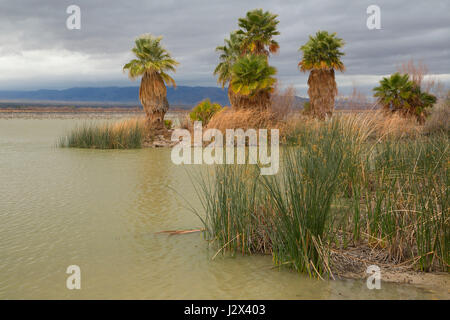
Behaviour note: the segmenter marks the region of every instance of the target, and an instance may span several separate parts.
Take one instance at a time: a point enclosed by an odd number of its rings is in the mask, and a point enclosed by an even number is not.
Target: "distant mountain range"
[[[20,102],[24,104],[42,105],[46,104],[57,105],[63,105],[69,103],[77,106],[86,104],[101,105],[106,107],[111,106],[136,106],[140,105],[139,98],[139,87],[78,87],[60,90],[51,90],[45,89],[30,91],[0,91],[0,99],[1,105],[5,106],[5,101],[12,101],[16,106]],[[217,87],[205,87],[197,86],[193,87],[187,86],[177,86],[177,88],[167,87],[167,95],[170,105],[185,108],[190,108],[206,98],[222,105],[230,105],[226,88],[222,89]],[[297,97],[297,101],[301,104],[308,99]]]
[[[35,102],[40,101],[88,102],[102,102],[128,105],[132,104],[139,105],[139,87],[78,87],[61,90],[50,90],[44,89],[32,91],[0,91],[0,100],[10,100],[31,101]],[[229,102],[226,89],[214,87],[199,87],[179,86],[175,89],[169,86],[167,89],[167,96],[170,104],[180,106],[192,106],[205,99],[208,98],[215,102],[228,106]]]

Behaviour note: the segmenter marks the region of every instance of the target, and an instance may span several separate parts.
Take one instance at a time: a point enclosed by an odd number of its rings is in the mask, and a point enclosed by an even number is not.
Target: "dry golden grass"
[[[101,149],[119,149],[140,148],[145,135],[148,131],[146,127],[146,122],[144,118],[134,118],[111,123],[110,122],[98,123],[86,123],[71,130],[65,137],[61,137],[58,143],[60,147],[94,148]]]
[[[424,128],[424,133],[429,134],[435,133],[439,132],[450,133],[450,100],[445,100],[441,99],[432,109],[429,118],[426,120]]]
[[[277,128],[279,123],[276,114],[270,111],[258,111],[246,109],[234,110],[229,108],[225,108],[213,116],[208,125],[208,128],[213,128],[218,129],[224,132],[227,129],[235,129],[239,128],[244,129],[255,128],[253,129],[262,128]]]
[[[396,114],[387,114],[380,110],[373,110],[361,112],[335,113],[331,119],[339,118],[343,126],[347,126],[345,132],[351,133],[356,137],[366,140],[368,138],[375,138],[380,140],[405,138],[407,137],[414,138],[420,136],[423,131],[423,127],[419,125],[415,119],[411,117],[406,117]],[[292,115],[287,121],[283,121],[276,123],[276,128],[280,129],[281,142],[287,143],[294,142],[301,128],[307,128],[313,131],[323,125],[323,121],[318,120],[298,113]]]
[[[411,117],[406,117],[399,114],[385,114],[383,111],[379,110],[368,116],[373,117],[374,132],[375,132],[377,137],[382,138],[397,138],[412,137],[412,138],[420,136],[422,133],[422,126],[419,125],[415,118]]]
[[[186,129],[190,131],[194,130],[193,129],[193,124],[190,118],[189,113],[184,113],[186,114],[182,114],[179,116],[180,126],[181,129]]]
[[[129,130],[135,128],[136,126],[143,127],[146,125],[146,121],[145,117],[135,117],[137,118],[133,118],[127,119],[110,124],[110,128],[113,132],[117,132],[123,130]],[[105,127],[109,124],[104,124]]]
[[[240,128],[246,130],[250,128],[259,129],[257,128],[280,129],[280,134],[281,142],[289,144],[297,136],[300,129],[306,127],[312,130],[316,129],[322,125],[323,121],[318,120],[300,113],[289,113],[285,116],[269,111],[258,112],[251,110],[233,110],[229,108],[223,108],[225,109],[215,115],[208,124],[208,128],[215,128],[225,132],[226,129],[235,129]],[[418,137],[423,134],[423,126],[419,125],[415,119],[411,117],[405,117],[398,114],[387,114],[381,110],[372,111],[341,113],[335,113],[332,118],[338,118],[342,120],[343,125],[350,127],[345,132],[352,132],[355,136],[360,137],[364,140],[369,137],[384,140],[384,139],[414,138]]]
[[[295,91],[294,87],[289,87],[284,90],[277,89],[276,87],[271,97],[270,107],[264,110],[258,109],[251,109],[245,108],[241,109],[225,108],[213,116],[208,124],[208,128],[213,128],[221,130],[223,133],[227,129],[235,129],[240,128],[245,130],[251,128],[255,129],[262,128],[272,129],[276,128],[280,129],[286,125],[286,124],[292,116],[292,109],[296,106]]]

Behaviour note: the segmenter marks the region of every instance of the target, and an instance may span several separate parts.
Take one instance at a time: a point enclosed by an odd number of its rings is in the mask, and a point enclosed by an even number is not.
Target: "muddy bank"
[[[434,292],[438,293],[445,299],[450,299],[450,273],[436,271],[430,272],[425,272],[417,271],[414,267],[414,259],[400,263],[390,260],[387,250],[373,249],[365,245],[360,245],[341,250],[332,249],[330,255],[331,265],[331,269],[335,278],[352,279],[367,279],[369,275],[366,271],[368,266],[375,265],[380,268],[382,282],[386,282],[402,284],[409,284],[423,288],[430,292]]]

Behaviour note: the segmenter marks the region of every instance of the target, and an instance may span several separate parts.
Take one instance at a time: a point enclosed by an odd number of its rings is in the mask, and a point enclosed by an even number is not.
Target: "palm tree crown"
[[[315,69],[335,69],[343,72],[345,69],[344,65],[340,58],[345,54],[339,50],[344,45],[344,41],[340,38],[336,37],[336,33],[329,34],[327,31],[318,31],[314,37],[310,36],[308,42],[299,48],[303,53],[303,57],[299,64],[300,70],[306,72],[304,71]]]
[[[428,112],[428,109],[431,108],[436,101],[436,97],[428,92],[422,91],[420,86],[415,82],[410,80],[408,74],[401,74],[397,72],[389,77],[385,77],[380,81],[380,85],[374,88],[375,93],[374,96],[378,98],[378,102],[382,105],[385,110],[398,111],[404,114],[408,114],[416,116],[419,122],[423,122]]]
[[[131,50],[137,58],[132,60],[123,67],[123,71],[128,70],[129,78],[134,79],[147,73],[151,74],[154,73],[158,73],[165,82],[167,84],[171,84],[176,87],[176,84],[173,78],[167,74],[167,71],[175,72],[175,68],[179,63],[172,58],[170,54],[161,44],[162,37],[155,37],[150,34],[144,34],[135,40],[135,47]]]
[[[408,101],[411,96],[414,84],[409,79],[408,74],[401,74],[397,72],[389,77],[385,77],[380,81],[380,85],[374,88],[375,93],[374,96],[378,98],[378,102],[386,109],[390,109],[394,110],[399,109],[410,106]]]
[[[279,50],[279,45],[276,41],[272,39],[275,36],[280,34],[277,30],[277,26],[279,22],[277,19],[278,15],[270,13],[269,11],[264,11],[261,9],[257,9],[247,12],[246,17],[238,19],[238,24],[241,29],[236,32],[244,37],[243,39],[241,48],[243,52],[248,53],[269,55],[269,53],[275,53]]]
[[[232,69],[232,77],[231,84],[232,90],[236,93],[247,96],[251,96],[262,91],[271,92],[276,79],[272,76],[276,74],[276,68],[269,66],[266,57],[255,55],[247,55],[237,60]]]
[[[142,75],[139,92],[139,98],[146,114],[150,127],[156,130],[164,130],[164,116],[169,108],[169,104],[167,98],[167,91],[166,84],[176,85],[174,79],[166,73],[171,70],[173,73],[178,62],[173,59],[170,54],[161,44],[162,37],[155,37],[149,34],[145,34],[135,39],[135,46],[131,49],[136,58],[132,60],[123,67],[123,71],[128,70],[128,75],[132,80]]]

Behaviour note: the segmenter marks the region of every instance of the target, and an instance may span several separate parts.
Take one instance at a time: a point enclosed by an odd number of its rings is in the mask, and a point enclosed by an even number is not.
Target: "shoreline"
[[[439,299],[443,299],[450,300],[450,275],[443,272],[424,272],[409,270],[394,271],[384,267],[381,267],[381,291],[383,288],[383,283],[390,283],[400,285],[405,284],[414,286],[439,295]],[[369,275],[365,272],[357,273],[348,272],[337,276],[335,280],[343,280],[347,279],[354,280],[367,280]]]
[[[373,249],[367,246],[367,244],[360,243],[343,250],[333,248],[331,256],[332,263],[331,269],[336,279],[346,279],[365,280],[368,276],[365,269],[370,265],[380,265],[382,282],[386,282],[400,284],[408,284],[423,288],[427,290],[436,291],[446,299],[450,299],[450,273],[439,271],[426,272],[414,270],[412,263],[408,265],[404,263],[396,264],[387,260],[385,250]],[[58,108],[58,112],[53,112],[41,107],[37,113],[35,108],[31,108],[26,110],[16,110],[0,109],[0,119],[3,119],[2,115],[9,115],[11,119],[25,118],[32,119],[85,118],[105,118],[112,117],[117,118],[129,116],[143,116],[146,114],[141,110],[136,110],[120,108],[110,108],[100,111],[96,108],[90,108],[70,110]],[[153,140],[149,141],[144,141],[142,148],[151,148],[172,147],[174,143],[160,135]],[[167,113],[176,116],[187,112],[180,110],[171,110]]]
[[[51,107],[47,108],[32,108],[25,108],[21,109],[13,108],[0,108],[0,119],[87,119],[96,119],[101,118],[106,119],[132,117],[145,117],[145,114],[143,110],[139,108],[77,108],[75,109],[66,107],[62,108],[55,108]],[[177,116],[185,114],[188,111],[180,109],[169,110],[167,114],[169,116]]]
[[[336,279],[368,280],[369,275],[366,271],[368,266],[375,265],[380,268],[381,278],[381,282],[400,284],[407,284],[416,286],[432,292],[437,292],[446,299],[450,299],[450,274],[444,271],[434,271],[426,272],[413,269],[413,263],[408,264],[404,263],[395,263],[387,260],[387,253],[385,250],[373,249],[362,243],[358,245],[354,245],[344,250],[331,249],[330,261],[332,261],[331,270]]]

